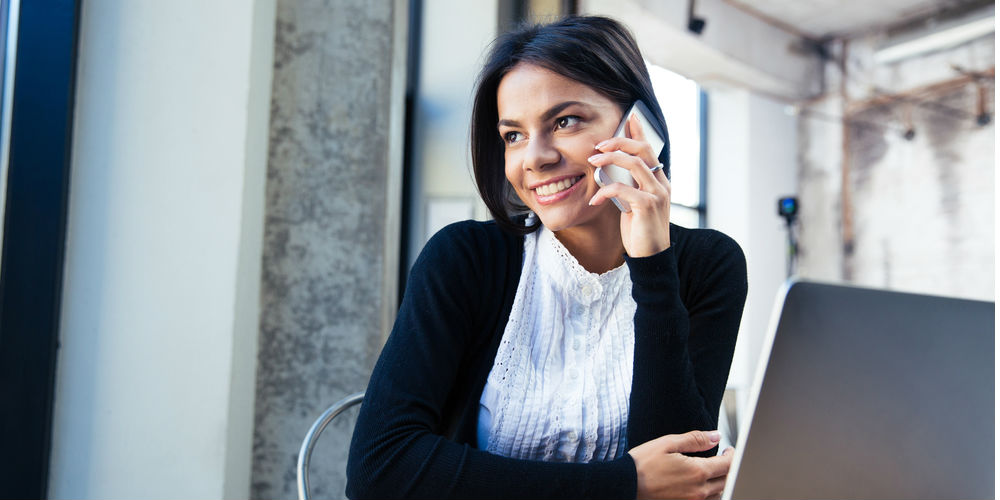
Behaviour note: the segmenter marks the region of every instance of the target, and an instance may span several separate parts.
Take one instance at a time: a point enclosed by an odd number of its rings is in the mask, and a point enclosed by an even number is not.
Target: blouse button
[[[573,369],[570,371],[570,375],[571,379],[576,380],[578,377],[578,371],[577,369]]]
[[[573,340],[573,349],[575,350],[579,350],[581,345],[581,343],[579,339],[578,338]]]
[[[571,431],[567,434],[567,438],[572,442],[576,442],[578,440],[578,436],[576,432],[577,431]]]
[[[588,284],[583,286],[581,290],[583,297],[589,300],[592,299],[593,293],[594,293],[594,289],[592,285]]]

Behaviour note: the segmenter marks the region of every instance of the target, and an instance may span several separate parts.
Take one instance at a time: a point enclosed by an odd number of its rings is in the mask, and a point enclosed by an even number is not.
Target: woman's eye
[[[557,119],[556,124],[558,128],[565,128],[570,127],[577,124],[580,120],[580,118],[576,116],[565,116]]]
[[[521,133],[517,132],[508,132],[502,135],[505,143],[510,144],[514,143],[521,139]]]

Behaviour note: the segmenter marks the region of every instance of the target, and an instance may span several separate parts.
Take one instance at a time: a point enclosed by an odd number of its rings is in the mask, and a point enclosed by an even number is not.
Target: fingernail
[[[594,205],[594,201],[596,197],[597,199],[597,195],[595,195],[589,200],[588,204],[592,206]]]
[[[598,149],[599,150],[601,149],[608,144],[609,140],[605,140],[597,144],[594,149]]]
[[[603,155],[601,154],[597,154],[593,155],[588,158],[588,162],[592,162],[591,163],[596,159]]]
[[[708,431],[706,434],[710,441],[714,443],[719,442],[721,439],[721,434],[720,432],[716,430],[717,431]]]

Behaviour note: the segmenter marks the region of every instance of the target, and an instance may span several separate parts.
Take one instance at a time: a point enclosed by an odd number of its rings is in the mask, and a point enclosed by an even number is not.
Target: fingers
[[[630,117],[627,123],[626,137],[615,137],[599,143],[595,148],[600,151],[605,152],[620,150],[633,155],[640,156],[647,165],[653,166],[659,163],[657,156],[658,152],[653,151],[651,145],[647,142],[645,132],[637,116],[633,113]]]
[[[629,118],[626,127],[626,136],[637,141],[648,143],[641,122],[636,114],[632,114]]]
[[[731,446],[721,455],[715,457],[700,459],[700,463],[704,469],[707,479],[704,485],[704,493],[706,498],[720,498],[724,490],[727,477],[731,464],[734,450]]]
[[[597,167],[606,167],[610,165],[615,165],[627,169],[638,184],[639,189],[654,192],[664,185],[666,178],[661,172],[654,173],[641,157],[629,153],[621,150],[614,150],[609,152],[596,154],[587,159],[591,164]],[[653,163],[652,167],[659,163]],[[658,173],[662,177],[656,177]]]
[[[706,499],[720,499],[724,491],[726,479],[724,476],[720,478],[716,478],[711,480],[706,483]]]
[[[611,198],[616,198],[629,204],[630,211],[649,212],[657,205],[658,200],[657,196],[647,192],[638,190],[630,186],[615,182],[599,189],[592,198],[589,203],[591,205],[599,205]]]
[[[599,153],[593,156],[598,158],[600,154],[622,153],[636,159],[640,162],[633,162],[634,165],[643,167],[646,171],[660,164],[659,159],[655,156],[647,143],[643,142],[639,143],[633,139],[621,138],[614,138],[598,144],[595,148]],[[620,164],[622,168],[629,168],[628,165]]]
[[[733,454],[727,450],[727,453],[718,456],[706,458],[702,460],[702,464],[709,478],[723,478],[727,475],[732,463],[733,458]]]
[[[660,438],[666,441],[666,452],[675,452],[686,453],[704,451],[708,450],[716,446],[721,439],[721,434],[717,431],[692,431],[682,434],[667,435]]]
[[[688,433],[676,435],[667,435],[642,444],[628,451],[637,466],[637,498],[718,498],[724,490],[726,478],[734,455],[732,448],[728,448],[722,455],[708,458],[689,457],[680,453],[687,451],[702,451],[716,445],[720,437],[718,432],[693,431]]]

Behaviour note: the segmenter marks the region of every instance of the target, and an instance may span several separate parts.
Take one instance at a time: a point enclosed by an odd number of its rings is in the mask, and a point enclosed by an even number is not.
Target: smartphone
[[[647,141],[652,147],[654,152],[658,157],[665,144],[664,140],[652,125],[652,114],[642,101],[636,101],[624,116],[615,133],[614,137],[626,137],[627,124],[629,119],[632,115],[637,115]],[[603,186],[616,182],[637,187],[637,185],[628,169],[613,164],[603,167],[598,167],[595,172],[595,178],[598,185]],[[630,207],[626,201],[611,197],[612,202],[618,207],[621,212],[630,212]]]

